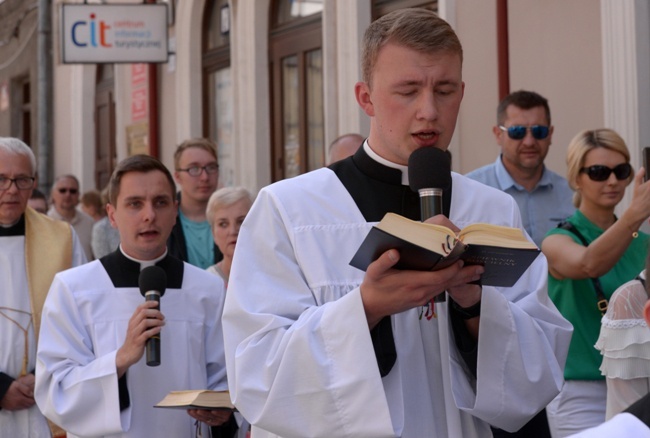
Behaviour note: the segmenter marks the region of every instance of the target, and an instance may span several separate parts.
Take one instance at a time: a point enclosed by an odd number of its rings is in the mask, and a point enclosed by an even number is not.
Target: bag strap
[[[642,278],[640,274],[638,276],[637,274],[636,280],[640,281],[644,288],[644,289],[648,290],[646,288],[646,280],[643,278]]]
[[[591,278],[596,294],[597,302],[597,306],[602,316],[606,313],[608,306],[608,301],[603,291],[601,283],[599,278]],[[567,221],[564,221],[559,223],[557,227],[568,231],[576,236],[581,241],[584,246],[588,246],[589,242],[585,238],[576,228],[574,225]]]

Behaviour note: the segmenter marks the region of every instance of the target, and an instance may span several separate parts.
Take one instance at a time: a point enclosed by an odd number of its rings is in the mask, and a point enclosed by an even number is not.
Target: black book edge
[[[364,271],[367,269],[368,265],[377,259],[381,254],[390,249],[397,249],[400,254],[400,259],[395,266],[396,269],[423,270],[432,270],[435,265],[444,257],[442,255],[396,236],[378,228],[373,226],[349,264]]]

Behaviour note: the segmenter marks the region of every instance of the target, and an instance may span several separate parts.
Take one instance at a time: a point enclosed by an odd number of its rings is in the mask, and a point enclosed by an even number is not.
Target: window
[[[101,190],[106,186],[115,167],[116,163],[115,114],[114,89],[114,68],[113,64],[97,64],[95,104],[95,185],[97,189]]]
[[[207,1],[204,17],[203,77],[205,94],[204,107],[204,136],[213,139],[217,144],[218,159],[220,164],[220,181],[223,186],[234,186],[235,163],[234,158],[234,146],[232,141],[233,121],[233,93],[230,62],[230,8],[227,0]]]
[[[323,166],[325,157],[324,132],[322,42],[322,27],[321,23],[322,1],[279,0],[273,3],[270,39],[270,62],[272,98],[272,178],[276,180],[292,177]]]
[[[22,140],[27,144],[32,146],[32,127],[31,120],[32,114],[31,83],[28,76],[22,76],[12,80],[12,101],[16,103],[12,107],[12,135]]]
[[[321,13],[323,9],[323,0],[285,0],[285,1],[276,1],[276,21],[278,25],[286,24],[299,18]]]
[[[422,7],[438,12],[438,8],[437,1],[409,0],[372,0],[372,21],[395,10],[404,8],[415,7]]]

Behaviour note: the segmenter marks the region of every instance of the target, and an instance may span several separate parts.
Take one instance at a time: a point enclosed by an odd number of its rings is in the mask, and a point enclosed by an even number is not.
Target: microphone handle
[[[418,190],[420,198],[421,220],[424,221],[431,217],[443,213],[442,202],[442,189],[438,188],[424,188]],[[434,303],[446,301],[446,291],[434,297]]]
[[[146,364],[149,366],[156,366],[160,365],[161,361],[160,344],[160,333],[149,338],[146,342]],[[148,291],[145,295],[145,301],[156,301],[158,304],[158,308],[160,308],[160,293],[157,291]]]
[[[436,215],[443,213],[442,202],[442,189],[430,188],[423,189],[419,189],[421,217],[421,221],[424,221]]]

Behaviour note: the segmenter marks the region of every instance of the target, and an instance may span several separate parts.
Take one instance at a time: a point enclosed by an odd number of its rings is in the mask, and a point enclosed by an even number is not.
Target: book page
[[[468,244],[513,248],[536,249],[536,245],[527,239],[521,229],[490,224],[482,223],[477,223],[465,227],[459,234],[459,239]]]
[[[188,390],[186,391],[172,391],[165,396],[166,397],[154,406],[159,407],[178,407],[197,408],[201,407],[206,408],[234,408],[230,400],[230,396],[228,391],[194,390]]]
[[[388,233],[407,241],[442,255],[446,255],[450,253],[456,245],[458,240],[455,233],[447,227],[439,225],[417,222],[393,213],[387,213],[376,227]]]

